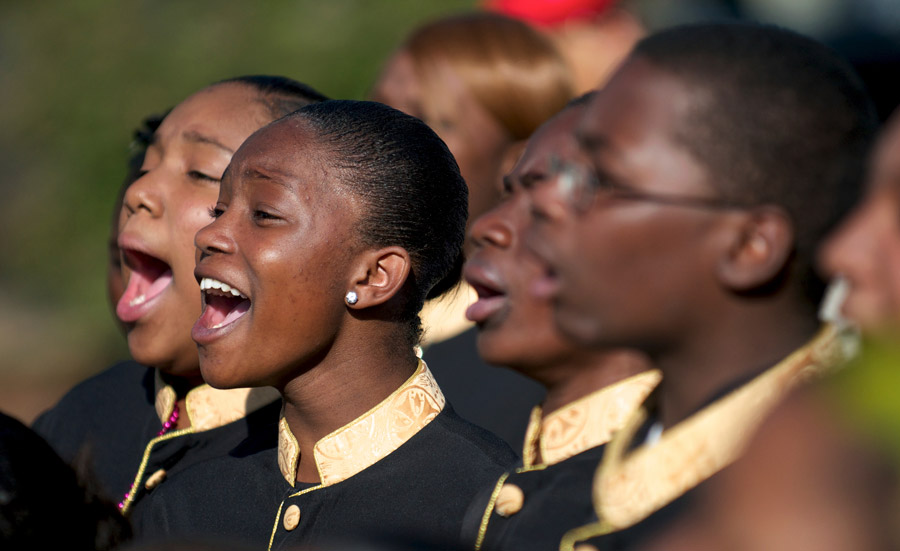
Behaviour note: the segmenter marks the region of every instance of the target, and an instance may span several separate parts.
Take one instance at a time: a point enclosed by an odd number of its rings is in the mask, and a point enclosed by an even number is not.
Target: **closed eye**
[[[263,220],[278,220],[281,218],[268,212],[261,210],[254,210],[253,215],[254,219],[262,221]]]
[[[196,170],[192,170],[187,173],[190,178],[196,180],[206,181],[211,182],[218,183],[222,180],[217,177],[211,176],[202,172]]]

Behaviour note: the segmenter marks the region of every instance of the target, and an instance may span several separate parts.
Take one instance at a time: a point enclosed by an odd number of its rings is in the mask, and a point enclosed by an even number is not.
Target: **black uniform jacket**
[[[203,385],[191,390],[186,397],[186,413],[193,425],[189,429],[171,430],[160,436],[164,422],[170,418],[175,404],[175,390],[163,383],[157,370],[126,360],[76,386],[53,407],[38,418],[32,427],[68,462],[86,463],[88,474],[98,483],[101,494],[128,513],[149,492],[181,470],[210,458],[224,455],[260,426],[276,426],[280,412],[280,397],[272,388],[219,390]]]
[[[825,325],[811,341],[774,366],[747,381],[737,383],[720,393],[707,405],[677,425],[663,430],[653,420],[655,397],[652,393],[607,445],[593,486],[596,521],[572,530],[562,538],[560,550],[572,551],[576,546],[580,549],[618,550],[639,549],[653,538],[658,538],[689,512],[702,484],[736,460],[767,414],[798,384],[828,373],[844,365],[849,358],[848,336],[831,325]],[[655,545],[666,544],[653,539]]]
[[[467,513],[464,525],[463,539],[468,549],[497,551],[501,550],[518,551],[556,549],[563,535],[569,530],[594,520],[591,487],[605,444],[616,430],[620,429],[631,414],[660,381],[659,371],[648,371],[603,388],[543,416],[540,407],[534,407],[523,450],[523,460],[517,467],[504,473],[496,483],[478,496]]]
[[[415,374],[394,393],[364,415],[320,440],[314,448],[320,483],[304,483],[295,479],[300,450],[284,418],[277,431],[255,434],[226,457],[212,460],[183,472],[166,487],[152,495],[136,529],[140,536],[241,540],[255,547],[276,549],[373,538],[390,541],[423,541],[440,548],[457,548],[464,512],[478,490],[492,483],[517,457],[501,439],[459,418],[447,403],[429,370],[422,361]]]

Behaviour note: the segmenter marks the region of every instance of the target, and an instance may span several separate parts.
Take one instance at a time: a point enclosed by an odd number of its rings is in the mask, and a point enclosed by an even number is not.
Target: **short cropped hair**
[[[410,254],[412,267],[408,286],[410,292],[400,321],[407,324],[410,344],[416,344],[421,336],[419,311],[437,283],[444,281],[461,264],[468,205],[468,190],[454,158],[445,144],[424,122],[380,103],[363,101],[331,100],[307,106],[285,118],[300,118],[313,131],[322,150],[328,153],[334,166],[341,169],[339,186],[356,196],[366,205],[357,228],[360,241],[372,247],[401,246]]]
[[[671,74],[698,94],[685,119],[678,125],[677,138],[709,172],[710,182],[726,199],[743,204],[771,204],[783,207],[792,218],[796,234],[795,249],[801,265],[811,276],[815,248],[824,236],[860,197],[868,154],[879,125],[874,105],[852,67],[828,47],[791,31],[767,25],[740,23],[709,23],[676,27],[647,37],[637,44],[632,54]]]

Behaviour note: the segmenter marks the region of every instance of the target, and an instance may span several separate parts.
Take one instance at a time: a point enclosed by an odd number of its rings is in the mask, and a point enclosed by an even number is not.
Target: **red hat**
[[[484,9],[505,15],[537,26],[550,27],[559,25],[569,20],[587,19],[592,18],[604,12],[614,4],[616,0],[483,0],[482,4]]]

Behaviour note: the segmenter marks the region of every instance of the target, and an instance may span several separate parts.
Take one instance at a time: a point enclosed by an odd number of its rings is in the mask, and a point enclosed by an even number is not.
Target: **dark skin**
[[[863,200],[830,237],[820,250],[820,261],[823,271],[831,276],[842,275],[850,284],[850,291],[843,305],[843,314],[859,325],[865,333],[893,338],[900,326],[900,154],[900,113],[893,115],[881,136],[873,160],[867,194]]]
[[[208,277],[227,284],[247,296],[244,313],[234,317],[235,302],[219,302],[209,293],[204,293],[204,310],[191,333],[200,351],[200,368],[206,381],[215,387],[274,386],[284,395],[284,415],[301,448],[297,476],[303,482],[319,481],[312,449],[320,439],[371,409],[403,384],[414,372],[418,362],[406,339],[403,323],[389,320],[399,304],[411,267],[409,255],[402,247],[363,247],[355,231],[365,206],[336,183],[342,173],[334,167],[335,160],[319,146],[316,136],[297,117],[263,128],[240,147],[226,173],[214,211],[216,220],[196,234],[196,245],[201,250],[195,273],[198,281]],[[343,299],[348,290],[357,292],[358,302],[350,307]]]
[[[184,413],[184,398],[187,391],[202,383],[195,346],[190,337],[191,326],[199,314],[199,288],[193,276],[195,257],[193,239],[196,232],[210,222],[209,211],[218,194],[219,181],[234,152],[251,133],[272,118],[252,88],[236,83],[225,83],[208,87],[185,99],[164,118],[147,150],[137,179],[125,191],[120,219],[118,243],[123,255],[123,276],[125,287],[117,306],[117,317],[127,326],[129,351],[136,361],[159,369],[163,378],[178,391],[180,411]],[[189,415],[180,415],[177,427],[184,428],[190,424]],[[163,285],[166,270],[170,275],[169,283]]]
[[[561,334],[554,325],[551,301],[534,296],[530,291],[531,280],[541,275],[541,265],[524,246],[522,238],[530,217],[531,206],[527,190],[547,179],[547,163],[551,154],[571,160],[578,156],[578,148],[571,131],[583,113],[583,105],[566,110],[547,123],[532,136],[522,157],[504,180],[502,201],[471,224],[470,239],[473,253],[466,265],[465,278],[479,294],[479,299],[468,311],[468,317],[477,323],[479,355],[489,363],[510,367],[543,384],[548,390],[542,409],[545,415],[591,393],[645,370],[648,364],[636,352],[596,350],[579,346]]]
[[[533,193],[535,222],[528,233],[529,246],[545,264],[545,275],[532,286],[537,295],[553,300],[555,320],[561,331],[584,345],[595,347],[628,347],[644,351],[664,375],[658,394],[658,415],[665,428],[673,426],[695,412],[723,388],[770,367],[807,342],[818,328],[815,305],[806,302],[792,275],[793,228],[789,219],[777,205],[753,208],[711,208],[623,198],[626,191],[659,197],[716,198],[715,176],[679,142],[677,130],[698,98],[696,89],[640,58],[632,58],[614,76],[609,85],[592,100],[575,134],[591,171],[599,177],[602,187],[585,210],[576,211],[557,186],[537,186]]]

